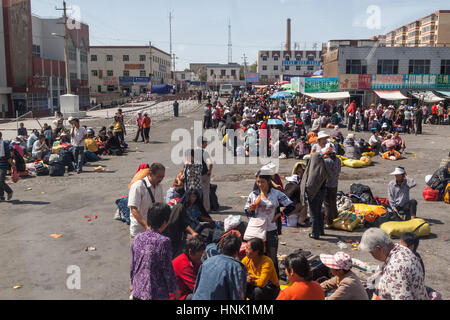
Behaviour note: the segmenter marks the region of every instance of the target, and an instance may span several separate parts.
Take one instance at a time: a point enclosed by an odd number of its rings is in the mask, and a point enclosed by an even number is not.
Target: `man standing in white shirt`
[[[87,132],[85,128],[80,125],[79,119],[70,118],[68,122],[72,125],[71,134],[70,132],[71,140],[71,144],[73,147],[73,156],[76,163],[77,161],[77,172],[79,175],[82,171],[82,167],[84,163],[84,156],[85,140],[87,136]]]
[[[155,163],[150,166],[149,174],[146,178],[137,181],[131,186],[128,197],[128,206],[130,209],[130,244],[131,244],[136,235],[149,229],[147,222],[148,211],[157,203],[165,203],[163,194],[164,194],[161,183],[165,176],[165,167],[159,163]]]

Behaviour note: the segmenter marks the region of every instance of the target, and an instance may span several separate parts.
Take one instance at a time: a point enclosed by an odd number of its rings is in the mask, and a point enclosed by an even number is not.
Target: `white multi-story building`
[[[206,64],[207,82],[207,86],[211,88],[215,88],[220,86],[222,84],[230,84],[234,86],[239,86],[244,84],[246,82],[240,80],[240,71],[241,65],[234,63],[227,64]]]
[[[312,51],[308,50],[298,51],[258,51],[258,71],[260,79],[260,82],[274,82],[282,80],[288,80],[293,77],[308,77],[313,75],[313,73],[321,69],[321,51],[317,50]]]
[[[59,108],[59,96],[66,93],[66,88],[64,40],[62,36],[64,35],[64,26],[61,18],[47,19],[32,15],[32,22],[33,62],[33,81],[39,83],[39,79],[45,79],[45,84],[48,89],[48,106],[52,112],[55,108]],[[78,95],[80,107],[89,107],[89,85],[88,68],[89,40],[89,29],[87,25],[79,22],[79,28],[68,29],[69,70],[72,93]]]
[[[91,93],[117,93],[138,94],[148,92],[151,84],[172,84],[171,63],[171,55],[153,46],[112,46],[90,46],[89,68]]]
[[[7,86],[6,69],[5,42],[4,39],[3,14],[3,10],[0,10],[0,117],[4,118],[7,113],[8,113],[10,108],[11,108],[11,104],[10,100],[11,98],[12,88]]]

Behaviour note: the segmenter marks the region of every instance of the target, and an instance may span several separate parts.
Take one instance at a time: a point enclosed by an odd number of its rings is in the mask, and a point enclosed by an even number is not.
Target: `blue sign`
[[[129,84],[132,83],[130,84],[134,83],[134,77],[119,77],[119,83],[123,84],[122,83],[126,84],[125,83]]]
[[[119,83],[122,84],[133,84],[137,83],[140,84],[144,83],[148,83],[150,82],[150,78],[148,77],[119,77]]]
[[[316,61],[302,60],[296,60],[290,61],[286,60],[282,62],[283,67],[284,66],[291,65],[313,65],[320,66],[320,61]]]
[[[148,77],[134,77],[134,83],[148,83],[150,82],[150,78]]]
[[[159,71],[162,72],[166,72],[167,71],[167,67],[165,65],[161,65],[160,63],[159,67]]]
[[[247,73],[246,76],[246,81],[249,83],[258,83],[259,81],[259,73]]]

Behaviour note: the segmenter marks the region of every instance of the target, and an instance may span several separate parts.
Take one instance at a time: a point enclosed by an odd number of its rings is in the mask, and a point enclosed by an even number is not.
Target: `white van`
[[[221,84],[219,91],[219,95],[220,97],[225,96],[231,96],[233,92],[233,88],[231,84],[223,84],[222,86]]]

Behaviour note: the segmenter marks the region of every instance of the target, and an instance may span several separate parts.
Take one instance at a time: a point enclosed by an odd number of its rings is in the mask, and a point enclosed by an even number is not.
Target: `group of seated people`
[[[149,210],[148,220],[150,231],[154,236],[146,238],[148,246],[153,246],[153,241],[163,241],[165,245],[155,246],[151,253],[159,263],[152,264],[150,272],[161,275],[163,281],[156,276],[150,278],[150,282],[156,281],[161,287],[148,291],[155,283],[144,286],[139,282],[148,279],[143,273],[149,271],[133,263],[145,250],[136,251],[140,242],[135,240],[132,247],[131,293],[133,299],[138,300],[264,300],[367,300],[437,299],[439,294],[424,285],[424,265],[417,252],[418,238],[413,234],[404,235],[399,244],[394,244],[381,229],[371,229],[363,235],[361,250],[370,251],[375,258],[387,264],[382,271],[369,279],[370,284],[377,281],[376,290],[368,289],[352,270],[354,263],[348,253],[338,252],[333,255],[321,254],[320,261],[330,269],[331,277],[320,283],[315,280],[308,260],[299,250],[287,256],[281,264],[289,280],[285,285],[281,285],[274,263],[265,253],[265,242],[257,237],[244,243],[238,230],[231,230],[223,235],[217,245],[217,252],[210,255],[205,242],[197,234],[188,238],[180,252],[174,255],[171,246],[171,239],[164,236],[165,230],[170,226],[171,212],[169,205],[158,203]],[[414,274],[405,274],[399,264],[414,266]],[[390,251],[395,255],[400,255],[402,260],[386,259]],[[245,255],[242,259],[243,246],[245,250]],[[388,288],[395,288],[391,293]],[[138,235],[137,239],[146,236]]]
[[[14,162],[16,169],[22,177],[27,175],[26,162],[45,160],[53,153],[59,153],[60,150],[66,150],[70,152],[71,148],[71,142],[70,131],[63,128],[65,127],[59,127],[53,130],[46,122],[40,131],[36,129],[32,130],[29,136],[27,130],[22,122],[18,130],[19,135],[14,140],[10,141],[11,151],[11,156]],[[88,162],[100,161],[99,155],[122,155],[127,148],[127,144],[119,139],[117,135],[113,134],[113,127],[108,130],[105,126],[100,130],[99,134],[96,138],[94,129],[85,127],[87,134],[85,141],[85,160]]]

